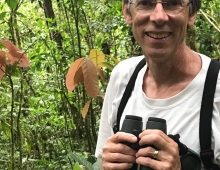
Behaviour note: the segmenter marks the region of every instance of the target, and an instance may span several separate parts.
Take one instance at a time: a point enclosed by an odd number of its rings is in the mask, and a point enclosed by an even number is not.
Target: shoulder
[[[111,78],[114,79],[122,78],[122,77],[126,79],[130,77],[135,69],[137,65],[144,57],[145,56],[136,56],[138,57],[133,57],[126,59],[122,61],[114,67],[113,72],[112,70]]]

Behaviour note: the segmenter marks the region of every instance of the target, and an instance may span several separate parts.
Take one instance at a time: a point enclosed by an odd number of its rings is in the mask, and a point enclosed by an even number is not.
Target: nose
[[[159,25],[161,25],[165,22],[169,20],[167,19],[169,19],[167,14],[164,10],[162,3],[159,2],[155,4],[155,8],[154,9],[150,15],[150,20],[157,23]]]

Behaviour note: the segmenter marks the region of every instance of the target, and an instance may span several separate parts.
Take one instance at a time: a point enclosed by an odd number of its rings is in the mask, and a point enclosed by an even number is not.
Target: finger
[[[115,153],[120,153],[130,155],[135,155],[137,151],[136,151],[132,149],[128,146],[124,144],[120,143],[114,144],[116,143],[107,143],[107,144],[103,146],[103,153],[108,153],[106,152]]]
[[[153,131],[153,133],[143,133],[140,137],[140,139],[139,143],[141,146],[146,145],[152,145],[161,150],[161,149],[165,148],[170,144],[176,145],[176,143],[161,131]]]
[[[143,137],[143,136],[152,134],[156,134],[162,137],[163,139],[164,137],[164,141],[165,140],[168,142],[172,141],[172,139],[166,135],[163,131],[156,129],[148,129],[143,131],[139,134],[139,138]]]
[[[134,165],[131,163],[118,163],[104,162],[102,165],[102,169],[105,170],[122,170],[129,169]]]
[[[176,170],[171,163],[172,162],[163,162],[153,159],[152,159],[149,157],[140,157],[136,159],[137,164],[141,164],[139,165],[149,167],[156,170],[163,169],[174,169]]]
[[[135,163],[135,159],[136,159],[135,155],[128,155],[120,153],[106,153],[108,154],[103,154],[102,156],[102,160],[107,162],[118,163]]]
[[[122,132],[118,132],[114,135],[112,136],[107,140],[109,140],[114,143],[126,142],[133,143],[137,142],[137,137],[135,135],[128,133]]]
[[[171,140],[170,142],[166,142],[168,141],[166,140],[160,136],[156,134],[149,134],[151,135],[147,135],[143,136],[139,142],[140,145],[143,146],[145,145],[148,146],[150,145],[156,148],[157,150],[162,151],[164,151],[161,154],[164,152],[164,155],[169,154],[167,155],[177,156],[179,155],[179,151],[178,144],[175,142]]]
[[[160,160],[160,156],[158,155],[160,155],[162,151],[158,151],[158,150],[154,148],[149,146],[150,147],[147,147],[139,149],[137,153],[136,152],[136,157],[150,157],[155,159]]]

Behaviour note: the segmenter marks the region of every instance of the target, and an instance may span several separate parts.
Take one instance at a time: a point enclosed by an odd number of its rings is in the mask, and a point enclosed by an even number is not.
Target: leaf
[[[71,158],[75,160],[77,162],[82,165],[84,165],[86,170],[92,170],[93,168],[92,169],[92,164],[84,158],[83,157],[78,155],[75,153],[70,153],[66,156],[71,159]]]
[[[99,158],[97,160],[93,165],[93,170],[100,170],[102,165],[102,160],[103,159]]]
[[[10,8],[14,10],[14,8],[15,10],[18,4],[18,0],[5,0],[5,1]]]
[[[2,51],[0,51],[0,81],[1,81],[4,75],[6,67],[6,52]]]
[[[89,57],[93,62],[95,65],[95,66],[99,66],[100,63],[104,62],[105,58],[105,54],[101,51],[100,50],[93,49],[89,51],[91,52],[90,53]]]
[[[83,61],[82,68],[84,79],[84,83],[87,94],[91,97],[96,97],[98,94],[99,90],[98,79],[96,67],[92,61],[93,60],[88,59],[84,59]]]
[[[105,55],[110,58],[117,64],[120,62],[118,59],[109,55]]]
[[[70,67],[66,76],[66,86],[69,92],[71,92],[75,89],[76,85],[80,82],[83,82],[84,79],[82,69],[82,63],[85,58],[79,58],[81,59],[77,59]]]
[[[30,155],[31,152],[32,144],[30,139],[28,137],[26,138],[27,140],[27,150]]]
[[[80,166],[78,162],[77,161],[74,165],[73,170],[81,170]]]
[[[13,63],[18,62],[18,66],[23,67],[30,67],[30,63],[28,58],[26,54],[25,54],[16,46],[10,41],[8,40],[2,40],[1,43],[9,50],[9,54],[11,54],[11,56],[8,55],[9,58],[11,62],[11,64],[15,64]]]
[[[97,67],[96,69],[97,69],[98,74],[100,77],[103,83],[104,82],[106,81],[105,76],[103,70]]]
[[[25,18],[27,17],[22,13],[18,12],[16,12],[16,13],[17,15],[22,17]]]
[[[4,66],[6,66],[6,52],[4,51],[0,51],[0,64]]]
[[[3,20],[5,18],[6,14],[6,12],[1,12],[0,15],[0,20]]]
[[[11,140],[11,130],[10,125],[2,120],[1,119],[2,130],[4,131],[5,135],[9,137]]]
[[[113,70],[114,66],[113,66],[110,64],[106,62],[104,62],[100,63],[100,66],[105,67],[106,67],[111,70]]]
[[[91,100],[88,100],[85,105],[82,112],[82,117],[85,119],[88,112],[89,107],[91,102]]]
[[[84,0],[78,0],[79,5],[81,8],[84,4]]]
[[[103,102],[104,100],[104,95],[98,95],[96,98],[98,101]]]

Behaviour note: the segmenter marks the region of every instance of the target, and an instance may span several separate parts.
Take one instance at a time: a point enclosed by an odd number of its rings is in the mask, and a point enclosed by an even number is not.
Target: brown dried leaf
[[[15,64],[13,63],[18,62],[18,66],[23,67],[30,67],[30,63],[28,58],[26,54],[21,51],[18,47],[14,45],[11,41],[7,40],[2,40],[1,43],[8,49],[10,54],[12,55],[10,56],[8,56],[11,61],[11,64]]]
[[[5,72],[6,66],[0,64],[0,83],[3,77]]]
[[[66,86],[69,92],[71,92],[75,89],[76,85],[80,82],[83,82],[84,80],[82,69],[82,63],[84,59],[85,58],[79,58],[81,59],[77,59],[70,67],[66,76]]]
[[[90,107],[91,100],[87,101],[83,109],[82,113],[82,117],[85,119],[88,113],[89,105]]]
[[[97,68],[97,72],[100,77],[103,83],[104,82],[106,81],[104,73],[102,69],[98,67]]]
[[[6,52],[4,51],[0,51],[0,64],[6,66]]]
[[[6,67],[6,52],[2,51],[0,51],[0,81],[1,81],[4,75]]]
[[[98,95],[99,89],[98,80],[97,71],[96,67],[92,61],[93,60],[88,59],[84,59],[82,66],[82,68],[84,79],[84,83],[86,90],[87,94],[91,97],[95,97],[94,98]]]

